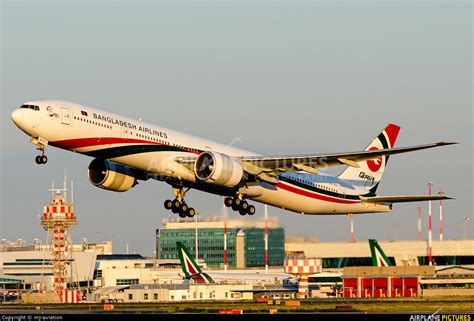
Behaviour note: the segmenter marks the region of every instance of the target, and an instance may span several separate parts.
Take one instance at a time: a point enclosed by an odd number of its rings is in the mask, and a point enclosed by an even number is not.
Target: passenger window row
[[[113,126],[107,125],[106,125],[102,123],[95,121],[87,120],[89,119],[74,116],[74,119],[77,120],[88,123],[98,126],[107,128],[111,129],[112,127]]]
[[[146,139],[156,142],[163,144],[167,144],[168,143],[164,141],[154,137],[151,137],[136,133],[135,136],[137,137]]]
[[[328,187],[324,185],[320,184],[315,184],[316,187],[330,191],[337,193],[339,192],[336,189]]]

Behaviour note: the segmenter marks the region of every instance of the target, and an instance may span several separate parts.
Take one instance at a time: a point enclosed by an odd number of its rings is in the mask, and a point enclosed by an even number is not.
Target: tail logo
[[[381,167],[383,162],[382,157],[380,157],[376,159],[371,159],[366,161],[368,168],[373,172],[377,172]],[[372,147],[368,150],[378,150],[378,148],[376,147]]]
[[[381,267],[386,266],[392,266],[392,264],[386,255],[381,248],[377,241],[373,239],[369,239],[369,245],[371,253],[373,266]]]

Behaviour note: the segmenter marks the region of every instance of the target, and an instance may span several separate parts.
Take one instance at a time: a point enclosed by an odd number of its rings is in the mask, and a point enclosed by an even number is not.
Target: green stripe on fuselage
[[[359,195],[352,195],[342,194],[330,191],[306,184],[293,180],[281,177],[279,178],[284,181],[297,186],[304,189],[319,193],[324,195],[342,199],[353,200],[360,200],[360,199]],[[367,193],[369,194],[360,195],[363,196],[367,196],[372,193]]]
[[[188,152],[188,151],[178,147],[174,146],[149,144],[150,145],[131,145],[115,147],[101,149],[87,152],[83,152],[83,154],[93,157],[103,159],[107,159],[138,154],[142,153],[157,152],[167,151],[184,152]]]

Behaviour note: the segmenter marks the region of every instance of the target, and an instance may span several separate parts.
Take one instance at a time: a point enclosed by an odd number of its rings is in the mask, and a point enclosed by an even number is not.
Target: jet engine
[[[196,160],[194,169],[196,177],[199,181],[224,187],[234,187],[240,183],[243,177],[243,168],[239,161],[224,154],[213,152],[203,152]]]
[[[94,159],[90,164],[88,168],[88,178],[93,185],[107,190],[118,192],[124,192],[135,186],[137,183],[137,175],[134,169],[129,167],[111,162],[106,160]]]

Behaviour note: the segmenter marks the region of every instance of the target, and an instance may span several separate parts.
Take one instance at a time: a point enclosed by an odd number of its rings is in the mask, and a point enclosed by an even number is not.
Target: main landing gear
[[[190,218],[194,217],[196,213],[194,209],[189,207],[186,203],[184,199],[185,193],[189,190],[188,188],[185,192],[182,188],[174,188],[173,186],[173,194],[174,192],[176,198],[173,200],[169,200],[169,199],[164,202],[164,205],[165,209],[170,210],[174,213],[179,215],[179,217],[183,218],[190,217]]]
[[[230,198],[232,197],[228,197],[224,199],[224,203],[226,207],[231,207],[234,211],[238,211],[241,215],[246,215],[246,214],[250,215],[254,215],[256,211],[255,207],[253,205],[249,205],[244,199],[237,197]]]

